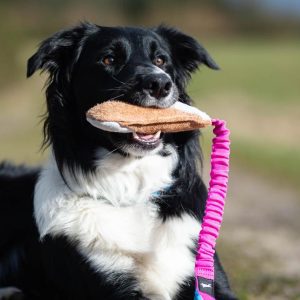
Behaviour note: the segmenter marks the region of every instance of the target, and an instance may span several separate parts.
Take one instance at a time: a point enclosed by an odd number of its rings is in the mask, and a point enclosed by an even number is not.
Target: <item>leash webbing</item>
[[[211,124],[215,127],[213,131],[215,135],[212,142],[211,163],[211,168],[207,202],[206,203],[205,214],[203,220],[198,242],[198,249],[196,257],[195,268],[196,289],[194,300],[214,300],[214,259],[216,240],[218,236],[221,225],[227,191],[228,176],[229,170],[230,141],[229,138],[230,132],[226,127],[226,122],[222,120],[213,120]]]

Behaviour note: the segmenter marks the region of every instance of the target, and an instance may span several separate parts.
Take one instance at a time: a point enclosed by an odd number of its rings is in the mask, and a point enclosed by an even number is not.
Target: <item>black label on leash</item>
[[[214,297],[214,281],[212,280],[207,279],[202,277],[198,277],[198,288],[200,291],[205,293],[213,297]]]

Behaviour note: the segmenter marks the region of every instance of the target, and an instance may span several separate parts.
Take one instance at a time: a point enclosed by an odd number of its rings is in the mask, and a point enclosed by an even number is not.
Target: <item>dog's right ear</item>
[[[182,78],[189,78],[192,72],[194,72],[199,66],[203,64],[212,69],[217,70],[220,68],[213,59],[205,48],[201,45],[192,37],[187,35],[176,29],[163,25],[161,25],[154,29],[156,33],[157,33],[167,41],[171,49],[175,64],[178,66],[178,72],[182,74]]]
[[[29,77],[36,71],[40,69],[43,71],[48,71],[53,74],[60,69],[64,67],[68,67],[72,66],[72,61],[78,59],[79,54],[76,50],[79,46],[80,42],[85,35],[88,30],[92,32],[98,30],[98,26],[88,23],[81,23],[80,25],[66,30],[60,31],[55,34],[41,43],[37,52],[31,57],[29,59],[27,63],[27,77]]]

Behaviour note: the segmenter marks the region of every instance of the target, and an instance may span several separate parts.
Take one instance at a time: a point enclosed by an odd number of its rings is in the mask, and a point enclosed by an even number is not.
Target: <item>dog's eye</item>
[[[102,60],[103,64],[107,66],[109,66],[115,63],[115,58],[112,56],[111,55],[104,57]]]
[[[156,57],[153,62],[156,66],[163,66],[165,64],[165,60],[161,57]]]

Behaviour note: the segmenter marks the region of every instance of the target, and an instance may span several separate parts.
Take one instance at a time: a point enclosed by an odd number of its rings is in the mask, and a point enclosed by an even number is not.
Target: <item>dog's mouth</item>
[[[141,156],[158,153],[163,147],[163,141],[164,133],[160,131],[153,134],[133,132],[131,133],[111,133],[109,134],[111,142],[121,150],[122,152],[136,156]]]
[[[164,134],[160,131],[157,132],[153,134],[145,133],[140,133],[134,132],[130,134],[129,135],[126,142],[126,152],[136,155],[141,156],[139,155],[144,155],[152,153],[155,153],[161,149],[162,149],[163,145],[162,141],[163,137]]]
[[[132,135],[132,139],[133,141],[141,144],[147,146],[154,146],[159,143],[160,143],[161,137],[161,131],[159,131],[154,134],[150,134],[133,132]]]

